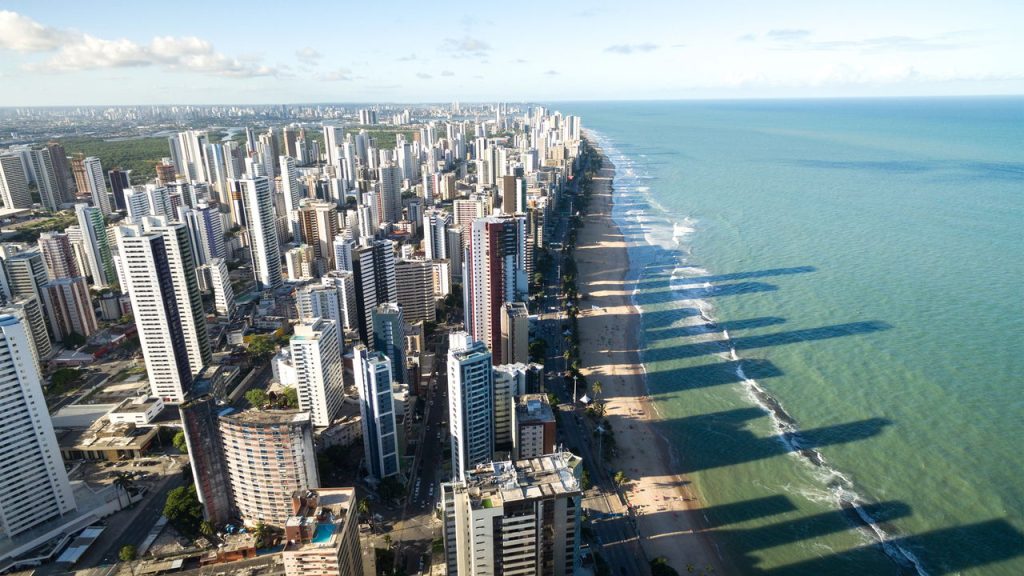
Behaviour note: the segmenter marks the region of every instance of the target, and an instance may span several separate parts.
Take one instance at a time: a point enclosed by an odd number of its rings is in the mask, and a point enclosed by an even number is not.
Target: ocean
[[[701,512],[736,572],[780,575],[863,574],[1024,574],[1024,164],[1024,98],[946,98],[942,99],[560,103],[555,108],[577,115],[616,166],[614,218],[629,240],[634,301],[642,308],[642,353],[650,391],[662,418],[659,428],[676,450],[675,470],[687,475],[702,495]]]

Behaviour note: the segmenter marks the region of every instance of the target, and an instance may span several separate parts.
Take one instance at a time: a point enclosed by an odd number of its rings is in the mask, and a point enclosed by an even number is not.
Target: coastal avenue
[[[591,441],[592,436],[588,424],[574,406],[571,388],[561,375],[565,369],[563,329],[564,312],[560,291],[563,252],[558,251],[556,266],[546,271],[545,286],[541,299],[537,324],[537,335],[546,341],[548,352],[544,362],[545,379],[547,390],[557,395],[560,405],[554,408],[558,411],[558,442],[583,458],[594,485],[585,494],[583,507],[590,513],[594,539],[592,546],[608,563],[613,574],[644,575],[649,574],[649,566],[630,519],[625,514],[626,510],[619,500],[611,475]],[[559,247],[564,247],[568,232],[569,217],[572,213],[572,197],[570,196],[567,211],[559,213],[554,236]],[[576,193],[575,183],[570,192]]]

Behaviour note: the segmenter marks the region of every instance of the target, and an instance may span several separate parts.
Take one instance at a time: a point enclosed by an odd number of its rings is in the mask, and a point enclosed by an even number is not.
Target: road
[[[147,494],[141,503],[134,508],[110,517],[107,521],[107,529],[78,563],[77,568],[82,569],[103,565],[108,566],[118,562],[118,554],[121,548],[126,545],[139,546],[162,514],[167,495],[172,489],[186,484],[187,469],[177,468],[162,484]]]
[[[441,526],[434,513],[440,494],[440,483],[447,480],[444,476],[444,449],[448,442],[447,416],[446,338],[440,334],[435,349],[436,355],[435,372],[431,380],[429,391],[426,395],[421,439],[410,475],[407,498],[400,521],[396,523],[393,537],[398,562],[404,563],[407,574],[415,574],[422,568],[425,572],[429,567],[432,543]]]

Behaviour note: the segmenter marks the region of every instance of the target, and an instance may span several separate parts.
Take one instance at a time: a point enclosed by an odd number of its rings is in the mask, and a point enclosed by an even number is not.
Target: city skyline
[[[889,96],[1007,95],[1024,93],[1024,68],[1011,57],[1024,49],[1011,24],[1024,16],[1024,7],[1000,0],[974,5],[969,9],[914,1],[897,6],[873,2],[849,6],[833,2],[800,6],[746,6],[738,1],[709,14],[688,3],[569,3],[559,6],[534,3],[517,4],[514,12],[500,6],[473,5],[473,11],[429,11],[414,3],[397,3],[389,13],[369,14],[355,7],[315,3],[300,12],[273,10],[271,5],[212,5],[184,2],[170,10],[113,2],[101,6],[8,2],[0,12],[0,78],[7,88],[0,97],[0,106],[295,103],[302,102],[392,102],[522,100],[704,99]]]

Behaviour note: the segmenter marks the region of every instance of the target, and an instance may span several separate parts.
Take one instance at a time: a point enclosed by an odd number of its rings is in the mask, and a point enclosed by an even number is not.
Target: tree
[[[244,337],[248,352],[252,355],[259,359],[265,358],[277,352],[277,340],[273,334],[257,334]]]
[[[601,384],[599,380],[595,380],[590,387],[593,394],[597,397],[602,393],[603,389]]]
[[[363,517],[367,517],[370,511],[368,499],[363,498],[359,500],[358,509],[358,513]]]
[[[77,348],[81,346],[86,343],[86,338],[82,335],[76,332],[72,331],[64,337],[63,344],[66,346],[73,348]]]
[[[289,408],[297,409],[299,406],[297,390],[293,387],[285,387],[281,395],[284,405]]]
[[[80,370],[69,368],[60,368],[54,372],[51,378],[50,392],[55,393],[62,393],[75,383],[83,376]]]
[[[188,452],[187,442],[183,431],[178,431],[174,436],[172,440],[172,445],[177,449],[183,454],[187,454]]]
[[[204,519],[199,525],[199,529],[201,534],[209,539],[213,537],[216,531],[212,523]]]
[[[260,521],[256,526],[253,532],[254,537],[256,540],[257,549],[265,546],[267,540],[270,535],[270,528]]]
[[[679,576],[678,572],[668,564],[666,557],[658,557],[650,561],[651,572],[652,576]]]
[[[119,506],[121,503],[121,494],[124,493],[128,498],[130,504],[130,496],[129,491],[133,486],[133,482],[130,476],[125,472],[117,472],[113,484],[118,497]]]
[[[246,392],[244,396],[251,406],[258,408],[263,406],[268,403],[269,398],[265,390],[259,389],[253,389]]]
[[[392,544],[392,540],[391,536],[386,534],[383,538],[383,540],[387,549],[390,549]]]
[[[125,545],[120,550],[118,555],[120,560],[127,563],[133,576],[135,574],[133,562],[137,559],[137,550],[135,546],[131,545]]]
[[[532,361],[537,362],[541,362],[543,361],[547,351],[547,343],[541,339],[535,339],[530,342],[528,349],[529,355]]]
[[[618,486],[622,486],[630,481],[628,477],[622,470],[618,470],[615,474],[613,478],[614,483]]]
[[[200,524],[203,518],[203,509],[198,499],[194,485],[177,487],[169,492],[163,510],[163,515],[181,532],[189,536],[195,536],[199,531]]]

